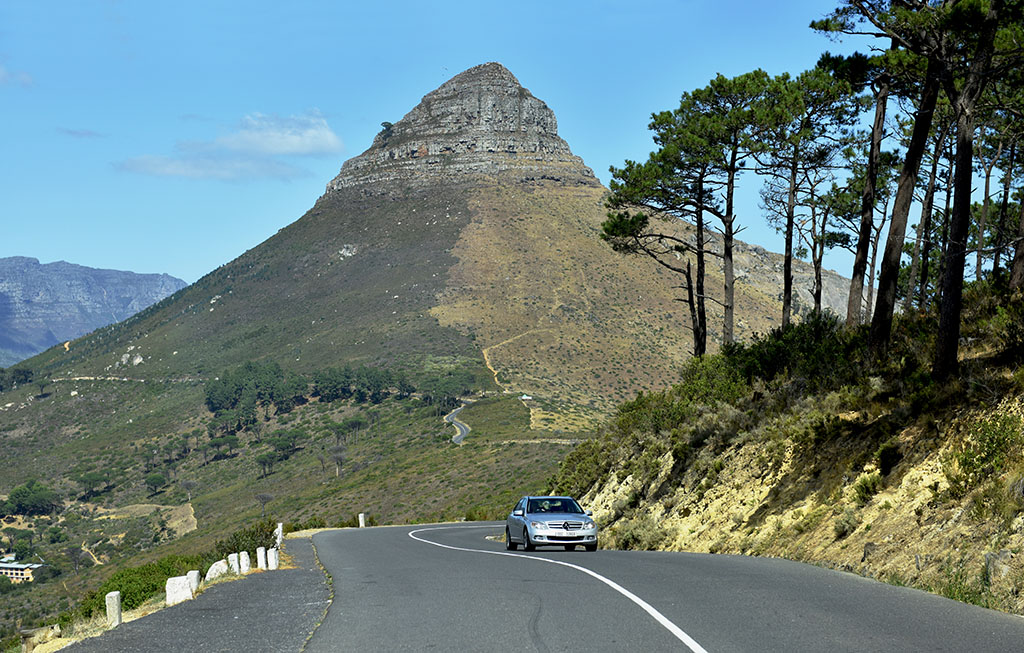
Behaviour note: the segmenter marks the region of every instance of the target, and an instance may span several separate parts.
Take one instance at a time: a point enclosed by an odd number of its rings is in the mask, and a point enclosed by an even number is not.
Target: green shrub
[[[902,458],[898,442],[895,438],[891,438],[880,445],[875,454],[875,458],[882,476],[888,476]]]
[[[121,592],[122,608],[126,610],[137,608],[150,598],[164,591],[167,578],[184,575],[192,569],[204,570],[206,565],[210,560],[210,556],[197,555],[193,556],[170,555],[150,564],[122,569],[116,572],[83,602],[81,610],[84,616],[88,617],[104,608],[106,594],[113,591]]]
[[[976,317],[973,329],[978,337],[989,337],[993,339],[1003,358],[1009,362],[1020,362],[1024,353],[1024,298],[1019,297],[1007,300],[1005,294],[990,291],[986,293],[980,287],[977,292],[965,294],[965,302],[974,301],[974,305],[968,304],[964,305],[970,318],[972,312]],[[965,328],[972,329],[969,323]]]
[[[283,524],[282,530],[285,534],[297,531],[312,529],[323,528],[327,528],[327,523],[325,519],[319,516],[313,516],[303,522],[287,522]]]
[[[258,522],[249,527],[237,531],[225,540],[218,541],[214,547],[218,558],[223,558],[232,553],[243,551],[255,551],[258,547],[270,548],[276,546],[276,522],[269,518]]]
[[[711,355],[691,359],[683,366],[681,382],[672,388],[672,395],[679,400],[690,405],[714,406],[719,403],[733,404],[750,389],[729,359],[720,355]]]
[[[616,547],[625,550],[653,550],[657,548],[663,543],[667,536],[666,530],[650,516],[645,515],[631,519],[619,524],[612,529],[612,533]]]
[[[954,564],[948,559],[943,568],[945,578],[938,589],[938,593],[947,598],[988,608],[993,606],[994,599],[988,586],[987,569],[983,566],[976,583],[971,580],[964,560],[958,564]]]
[[[1022,421],[1020,417],[1008,414],[1003,414],[987,419],[978,420],[968,431],[961,449],[950,456],[944,461],[943,470],[950,487],[950,494],[955,498],[960,497],[990,476],[1003,472],[1017,456],[1024,437],[1022,437]]]
[[[842,515],[837,518],[834,524],[834,532],[836,539],[841,539],[855,531],[860,522],[853,508],[848,507],[844,511]]]
[[[560,466],[556,475],[552,481],[550,489],[555,493],[573,496],[582,496],[596,483],[607,476],[613,460],[611,442],[607,437],[584,440],[571,451]]]
[[[782,375],[803,379],[810,391],[838,387],[859,377],[862,370],[864,339],[862,331],[846,329],[835,314],[828,313],[813,313],[800,323],[774,329],[766,335],[758,336],[749,344],[735,343],[724,346],[722,351],[729,366],[735,368],[749,384],[758,378],[768,382]]]
[[[864,505],[868,503],[872,497],[882,489],[883,485],[883,480],[881,474],[875,473],[861,475],[854,484],[854,489],[855,499],[858,505]]]

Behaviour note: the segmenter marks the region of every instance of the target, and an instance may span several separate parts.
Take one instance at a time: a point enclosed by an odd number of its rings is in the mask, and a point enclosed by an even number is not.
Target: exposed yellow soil
[[[146,516],[157,510],[165,510],[165,517],[169,529],[178,537],[195,530],[198,526],[193,507],[189,502],[178,506],[170,506],[154,504],[134,504],[113,508],[96,508],[96,519],[125,519]]]
[[[942,588],[959,569],[970,584],[979,585],[988,556],[1000,558],[992,567],[991,590],[1005,609],[1024,614],[1024,513],[1010,511],[1005,518],[992,513],[1021,471],[1011,470],[992,479],[1002,484],[998,495],[986,495],[985,484],[974,489],[962,499],[950,499],[946,471],[950,470],[950,453],[961,445],[965,425],[995,413],[1024,415],[1024,398],[1016,397],[991,408],[968,411],[942,428],[946,435],[940,439],[936,425],[915,425],[894,434],[905,457],[885,480],[880,491],[861,504],[854,489],[860,477],[878,472],[874,461],[848,467],[836,456],[837,468],[810,475],[807,448],[786,440],[779,450],[764,441],[732,444],[719,454],[717,461],[697,460],[685,474],[682,484],[652,500],[643,498],[631,518],[651,518],[650,523],[666,528],[659,549],[715,553],[740,553],[785,557],[851,571],[875,578],[925,587]],[[584,496],[583,501],[606,526],[612,524],[615,514],[630,514],[623,507],[636,492],[648,495],[666,479],[672,464],[671,454],[662,456],[656,478],[646,486],[631,475],[620,480],[613,473],[607,483]],[[840,535],[836,523],[848,517],[851,524],[849,534]],[[835,457],[832,451],[818,453],[821,461]],[[626,527],[626,517],[611,529]],[[859,419],[853,413],[842,415],[846,419]]]

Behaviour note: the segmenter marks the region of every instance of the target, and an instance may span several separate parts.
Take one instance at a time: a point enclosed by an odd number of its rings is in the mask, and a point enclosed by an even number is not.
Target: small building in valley
[[[21,563],[17,562],[14,555],[7,555],[0,559],[0,575],[5,576],[14,583],[31,582],[34,580],[34,573],[43,566],[41,563]]]

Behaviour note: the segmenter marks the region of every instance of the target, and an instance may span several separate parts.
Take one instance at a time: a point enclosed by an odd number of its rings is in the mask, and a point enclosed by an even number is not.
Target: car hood
[[[580,521],[585,522],[594,520],[585,514],[575,513],[531,513],[525,516],[533,521],[553,522],[574,521]]]

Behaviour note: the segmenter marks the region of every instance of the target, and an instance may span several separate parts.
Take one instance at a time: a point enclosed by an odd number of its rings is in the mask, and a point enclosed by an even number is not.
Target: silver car
[[[526,551],[532,551],[538,546],[562,546],[568,551],[574,550],[577,545],[583,545],[587,551],[596,551],[598,543],[598,530],[591,511],[584,511],[572,497],[538,496],[524,496],[516,505],[506,521],[505,539],[507,550],[516,550],[520,543]]]

